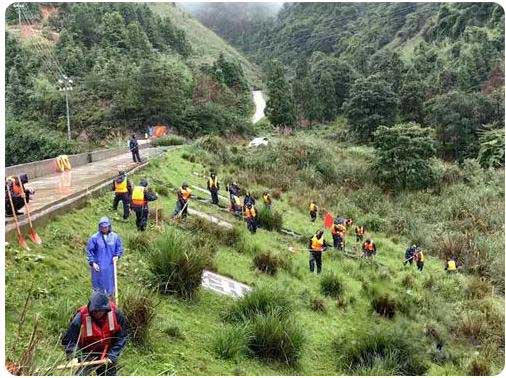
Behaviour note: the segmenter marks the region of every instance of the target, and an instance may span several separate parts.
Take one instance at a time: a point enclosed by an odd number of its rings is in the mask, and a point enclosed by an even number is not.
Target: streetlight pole
[[[73,81],[70,79],[65,75],[61,77],[64,78],[59,80],[59,84],[63,87],[58,89],[65,92],[66,102],[67,127],[67,135],[69,142],[71,139],[70,118],[69,104],[68,93],[70,91],[72,91],[72,87]]]

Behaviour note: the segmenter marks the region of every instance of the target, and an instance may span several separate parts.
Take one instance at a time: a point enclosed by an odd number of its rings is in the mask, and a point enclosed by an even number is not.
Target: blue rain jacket
[[[113,257],[116,256],[121,257],[123,253],[122,241],[118,235],[112,231],[111,223],[107,217],[103,217],[99,223],[99,228],[101,224],[109,227],[109,233],[105,235],[99,231],[92,236],[89,240],[86,248],[87,252],[88,262],[91,268],[92,284],[94,290],[100,290],[109,295],[114,295],[114,272]],[[96,273],[92,266],[93,263],[97,263],[101,269]]]

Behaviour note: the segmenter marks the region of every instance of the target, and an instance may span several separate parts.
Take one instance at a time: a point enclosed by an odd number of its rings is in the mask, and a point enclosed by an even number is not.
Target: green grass
[[[488,292],[488,287],[471,280],[466,275],[446,276],[441,261],[428,255],[424,272],[420,274],[412,267],[402,267],[406,241],[394,240],[381,232],[373,234],[378,250],[377,263],[356,261],[332,251],[323,254],[323,273],[333,271],[344,283],[346,289],[342,295],[346,306],[339,305],[332,297],[322,297],[320,290],[322,277],[309,273],[306,245],[279,233],[259,229],[256,235],[248,234],[245,225],[230,215],[208,204],[192,200],[190,207],[213,214],[236,225],[242,230],[239,239],[221,243],[215,242],[213,265],[217,272],[255,287],[282,287],[293,306],[293,316],[303,327],[305,341],[296,366],[287,366],[282,363],[253,358],[243,351],[240,343],[227,352],[222,344],[222,354],[234,356],[224,360],[216,350],[220,335],[229,324],[222,315],[238,302],[201,289],[195,299],[188,300],[153,292],[153,302],[158,304],[149,334],[149,344],[145,346],[128,345],[121,359],[121,375],[235,375],[337,375],[350,373],[334,354],[333,344],[337,336],[364,329],[381,320],[394,328],[412,324],[413,337],[425,344],[420,356],[428,366],[427,374],[467,374],[477,348],[462,332],[472,332],[474,324],[467,325],[470,330],[453,330],[459,323],[460,313],[483,309],[469,316],[469,322],[483,322],[482,343],[489,339],[501,346],[500,330],[504,323],[504,300]],[[37,366],[47,366],[64,359],[58,340],[74,311],[86,302],[91,290],[89,272],[85,259],[84,246],[89,236],[96,231],[98,219],[104,215],[121,218],[110,211],[111,195],[107,194],[89,201],[85,208],[71,211],[37,230],[44,241],[44,246],[34,246],[30,252],[20,250],[14,241],[6,249],[6,353],[8,359],[16,359],[29,338],[34,315],[39,314],[42,338],[36,356]],[[131,218],[128,224],[113,220],[113,227],[125,241],[125,255],[120,261],[119,281],[120,301],[122,292],[146,287],[149,270],[147,253],[150,245],[165,230],[177,230],[190,238],[196,234],[214,240],[203,226],[192,232],[168,221],[161,232],[150,225],[144,235],[148,243],[141,241]],[[191,146],[167,153],[159,162],[132,177],[135,183],[144,175],[154,184],[174,188],[185,181],[205,188],[205,179],[191,173],[207,174],[209,167],[183,159],[181,155],[193,151]],[[315,224],[310,222],[306,209],[290,205],[289,199],[293,192],[287,192],[274,202],[274,208],[283,214],[284,226],[310,237],[322,224],[321,219]],[[287,257],[291,269],[279,269],[275,276],[258,273],[252,266],[253,250],[263,252],[271,251]],[[429,351],[435,346],[423,330],[428,323],[444,330],[445,349],[452,357],[440,363],[432,362]],[[398,301],[394,318],[384,320],[372,311],[371,302],[375,295],[387,293]],[[358,362],[354,367],[354,373],[390,372],[393,368],[391,363],[362,366]],[[157,202],[164,214],[170,214],[175,206],[176,195],[170,191]],[[492,374],[502,369],[500,346],[488,353]],[[16,336],[19,318],[28,292],[33,293],[19,340]],[[327,312],[314,312],[309,304],[313,298],[321,298]],[[348,252],[358,251],[358,245],[348,233],[346,240]],[[352,151],[359,158],[368,152],[360,150]],[[263,190],[259,184],[253,184],[250,190]],[[208,194],[193,189],[194,193],[207,198]],[[219,167],[222,172],[229,167]]]

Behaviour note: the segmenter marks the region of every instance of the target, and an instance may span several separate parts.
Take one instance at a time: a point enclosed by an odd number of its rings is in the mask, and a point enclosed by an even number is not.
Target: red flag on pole
[[[330,229],[332,227],[333,223],[333,217],[331,213],[330,212],[326,212],[324,216],[324,227],[328,229]]]

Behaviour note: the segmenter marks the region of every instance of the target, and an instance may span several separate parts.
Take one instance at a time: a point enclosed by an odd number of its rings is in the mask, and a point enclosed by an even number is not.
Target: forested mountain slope
[[[258,80],[254,67],[238,53],[209,30],[198,46],[196,35],[205,35],[207,29],[195,21],[189,22],[180,10],[168,5],[154,6],[154,12],[148,4],[106,3],[97,4],[75,3],[26,3],[21,11],[21,31],[16,9],[11,6],[7,12],[6,59],[7,161],[8,165],[52,157],[57,154],[75,152],[87,147],[86,143],[103,145],[116,136],[133,131],[146,132],[148,125],[160,123],[172,126],[178,133],[195,135],[212,132],[243,132],[248,127],[252,106],[250,85]],[[73,81],[69,97],[72,137],[80,142],[67,142],[64,137],[66,130],[65,96],[59,90],[64,73]]]

